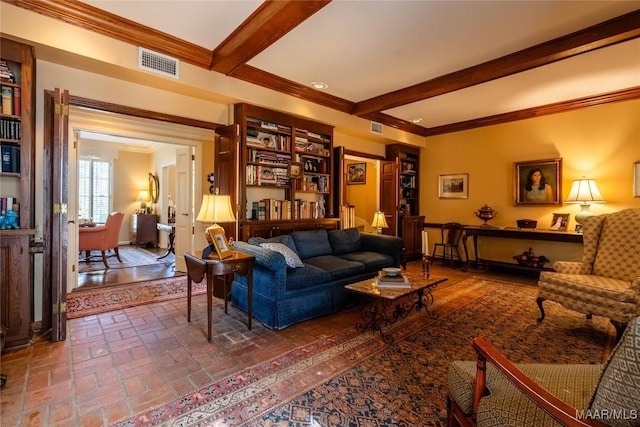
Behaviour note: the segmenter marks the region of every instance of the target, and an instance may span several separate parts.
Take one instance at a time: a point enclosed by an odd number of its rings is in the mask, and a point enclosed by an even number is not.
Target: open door
[[[44,183],[43,224],[44,250],[43,259],[43,330],[52,329],[51,342],[66,340],[67,247],[68,235],[67,227],[68,183],[68,143],[69,91],[56,88],[54,92],[49,91],[45,92],[44,113],[44,162],[43,179]]]
[[[176,189],[175,202],[176,208],[175,229],[175,270],[186,272],[186,264],[184,258],[184,253],[191,251],[192,247],[193,213],[193,197],[192,193],[193,185],[193,156],[191,147],[181,148],[176,150]]]
[[[239,235],[239,223],[238,219],[242,217],[239,213],[241,208],[239,205],[239,184],[237,180],[241,178],[235,173],[236,165],[240,164],[239,157],[240,153],[239,146],[240,137],[238,124],[233,124],[215,128],[215,135],[214,148],[215,152],[214,167],[214,174],[215,178],[214,187],[218,188],[220,194],[230,196],[233,211],[237,221],[233,223],[226,223],[220,224],[225,230],[226,236],[237,240]]]
[[[383,234],[387,234],[397,236],[398,230],[398,202],[399,198],[398,189],[398,178],[397,170],[398,166],[395,161],[390,161],[384,160],[380,162],[380,209],[385,213],[386,221],[389,227],[383,230]]]

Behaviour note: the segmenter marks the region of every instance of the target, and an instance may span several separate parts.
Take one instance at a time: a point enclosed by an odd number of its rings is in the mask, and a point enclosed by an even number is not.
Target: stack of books
[[[406,276],[401,274],[393,276],[385,275],[385,273],[381,272],[377,279],[376,284],[377,287],[385,288],[412,288]]]

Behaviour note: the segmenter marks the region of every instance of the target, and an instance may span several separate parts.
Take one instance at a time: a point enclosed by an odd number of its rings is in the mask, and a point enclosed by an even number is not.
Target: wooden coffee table
[[[383,326],[395,323],[398,319],[406,317],[414,309],[419,312],[423,307],[426,313],[433,318],[437,318],[437,313],[429,311],[428,306],[433,304],[434,300],[432,290],[439,284],[449,279],[445,277],[422,277],[409,280],[409,287],[379,287],[375,278],[354,283],[344,286],[348,290],[371,297],[371,302],[363,306],[361,311],[362,321],[357,323],[356,327],[359,332],[363,332],[368,329],[379,331],[384,341],[388,344],[393,343],[393,338],[390,334],[386,334],[382,331]]]

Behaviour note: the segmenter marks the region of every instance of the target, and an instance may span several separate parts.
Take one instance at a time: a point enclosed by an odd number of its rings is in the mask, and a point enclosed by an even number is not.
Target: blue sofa
[[[337,312],[355,300],[356,296],[343,288],[347,284],[375,277],[378,271],[385,267],[400,267],[404,242],[399,237],[361,233],[355,228],[343,230],[326,230],[322,229],[298,231],[268,239],[254,237],[245,242],[239,241],[234,243],[234,249],[253,255],[256,259],[253,274],[253,316],[269,328],[281,329],[298,322],[319,316]],[[247,277],[235,275],[231,291],[233,305],[247,311]],[[283,253],[295,252],[304,266],[294,268],[287,265],[292,263],[289,255],[286,260],[282,253],[259,245],[288,247]],[[269,243],[279,243],[282,245],[269,245]]]

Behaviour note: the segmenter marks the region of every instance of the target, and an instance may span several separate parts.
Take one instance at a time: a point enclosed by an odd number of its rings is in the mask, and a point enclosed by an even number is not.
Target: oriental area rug
[[[303,346],[219,380],[162,406],[115,424],[119,426],[367,426],[446,426],[447,368],[454,359],[476,360],[470,341],[481,335],[514,362],[568,363],[602,363],[610,350],[615,334],[605,318],[590,319],[550,302],[546,305],[547,315],[544,322],[537,324],[536,287],[473,277],[434,292],[435,302],[431,309],[438,315],[436,319],[417,311],[387,329],[395,338],[394,344],[386,345],[377,332],[359,333],[353,328]]]
[[[113,249],[106,252],[109,269],[117,269],[148,265],[165,264],[169,264],[173,262],[173,255],[158,261],[158,257],[164,255],[152,252],[140,247],[130,245],[128,246],[120,246],[118,249],[121,261],[118,260]],[[78,273],[106,270],[99,251],[93,251],[91,261],[85,261],[81,260],[78,264]]]

